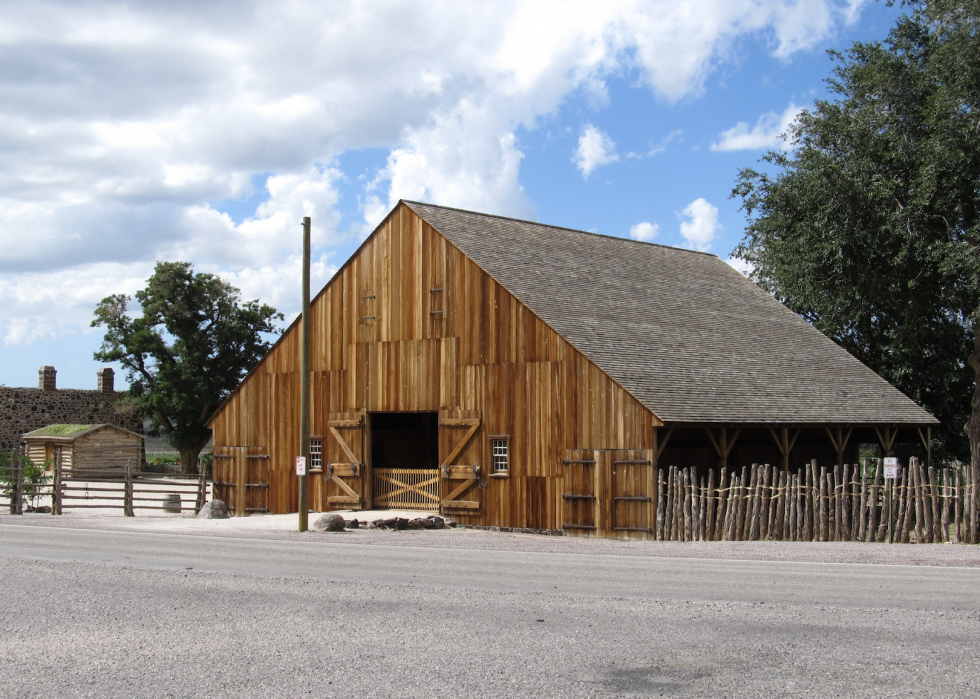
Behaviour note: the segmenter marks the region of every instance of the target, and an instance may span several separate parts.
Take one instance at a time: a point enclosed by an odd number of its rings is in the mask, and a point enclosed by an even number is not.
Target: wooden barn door
[[[365,411],[329,413],[328,431],[324,469],[325,491],[329,493],[326,498],[329,509],[360,509],[367,503],[370,507],[370,493],[365,491],[365,484],[370,482],[370,473],[364,473],[367,469],[365,455],[366,446],[369,442],[369,438]]]
[[[230,513],[236,516],[245,516],[252,512],[268,512],[269,504],[269,462],[266,447],[251,447],[227,446],[215,448],[213,460],[213,498],[224,501]]]
[[[440,489],[440,511],[449,514],[477,514],[481,508],[483,488],[479,487],[482,476],[481,418],[479,411],[443,410],[439,415]]]
[[[567,533],[575,535],[587,535],[596,533],[599,521],[598,479],[599,455],[602,453],[594,450],[567,450],[563,462],[561,526]]]
[[[244,506],[245,514],[258,513],[269,514],[269,457],[264,447],[249,447],[245,449],[244,459],[245,463],[244,470],[245,477],[244,498]]]
[[[614,535],[620,538],[646,538],[653,533],[656,506],[655,497],[655,481],[652,450],[614,450],[601,453],[601,460],[606,462],[600,470],[610,475],[609,525]]]
[[[221,500],[225,503],[230,514],[237,515],[244,515],[244,512],[238,512],[235,507],[237,499],[238,484],[240,480],[238,472],[239,460],[236,453],[245,448],[239,447],[214,447],[212,479],[213,484],[212,499]]]

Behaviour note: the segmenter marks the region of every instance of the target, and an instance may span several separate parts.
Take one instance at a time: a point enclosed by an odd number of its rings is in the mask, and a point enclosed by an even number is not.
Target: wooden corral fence
[[[439,471],[435,469],[415,469],[377,468],[373,470],[374,476],[374,506],[378,508],[399,509],[439,510]]]
[[[737,470],[722,469],[718,481],[714,469],[698,480],[693,469],[672,467],[659,471],[655,539],[675,541],[744,541],[767,540],[802,541],[852,541],[888,543],[978,543],[978,482],[968,465],[957,468],[926,468],[914,457],[907,467],[900,467],[897,478],[890,484],[885,481],[880,463],[826,467],[813,462],[793,473],[765,464],[757,464]]]
[[[50,502],[51,514],[60,515],[66,509],[94,508],[99,509],[122,509],[124,516],[134,516],[136,509],[160,509],[170,512],[179,512],[190,508],[193,502],[194,513],[198,512],[207,500],[207,483],[204,468],[196,475],[165,475],[132,469],[63,469],[60,458],[55,459],[51,473],[43,483],[25,483],[25,459],[19,458],[20,452],[15,450],[3,467],[5,485],[3,492],[10,514],[23,514],[25,499],[42,499]]]

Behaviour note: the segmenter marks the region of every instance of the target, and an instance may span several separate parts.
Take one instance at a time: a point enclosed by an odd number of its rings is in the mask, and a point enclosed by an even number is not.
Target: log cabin
[[[124,469],[129,466],[138,471],[142,461],[142,435],[111,424],[84,425],[70,424],[54,424],[23,434],[27,456],[36,466],[44,466],[49,469],[60,453],[63,468],[84,469]]]
[[[657,505],[656,471],[671,464],[704,468],[755,462],[781,464],[784,470],[809,460],[855,462],[859,442],[880,442],[886,454],[897,440],[928,440],[935,418],[718,257],[699,252],[410,201],[401,201],[312,300],[310,510],[317,511],[389,508],[441,511],[463,524],[521,528],[620,538],[649,538]],[[208,421],[213,432],[215,496],[225,500],[236,515],[296,512],[298,496],[300,324],[298,318]]]

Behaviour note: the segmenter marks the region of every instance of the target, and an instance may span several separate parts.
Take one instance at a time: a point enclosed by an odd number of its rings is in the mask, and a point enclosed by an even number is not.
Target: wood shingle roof
[[[714,255],[489,215],[406,201],[408,206],[665,422],[798,424],[815,423],[934,425],[933,417],[843,349]]]

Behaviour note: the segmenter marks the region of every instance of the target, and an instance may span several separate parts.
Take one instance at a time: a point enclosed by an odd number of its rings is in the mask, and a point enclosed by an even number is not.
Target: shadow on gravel
[[[608,669],[596,683],[603,687],[612,695],[627,695],[650,696],[679,694],[685,692],[689,686],[687,682],[679,682],[680,679],[687,680],[695,679],[689,671],[684,670],[674,671],[653,667],[645,668],[621,669]]]

